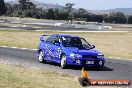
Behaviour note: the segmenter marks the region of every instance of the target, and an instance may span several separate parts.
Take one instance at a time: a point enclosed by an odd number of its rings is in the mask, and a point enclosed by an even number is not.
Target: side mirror
[[[95,45],[92,45],[91,48],[95,48]]]
[[[42,35],[40,38],[40,41],[44,42],[44,37]]]
[[[58,42],[55,43],[56,46],[60,46],[60,43]]]

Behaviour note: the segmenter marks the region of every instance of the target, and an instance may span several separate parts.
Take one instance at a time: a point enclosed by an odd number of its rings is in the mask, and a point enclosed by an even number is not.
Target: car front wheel
[[[66,60],[66,56],[63,54],[61,57],[61,65],[62,69],[65,69],[67,66]]]

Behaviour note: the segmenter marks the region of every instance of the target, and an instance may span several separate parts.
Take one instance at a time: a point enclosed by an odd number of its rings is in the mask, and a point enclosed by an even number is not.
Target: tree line
[[[132,17],[131,15],[127,16],[129,15],[124,15],[124,13],[118,12],[112,12],[108,14],[99,14],[99,15],[91,13],[84,9],[83,8],[75,9],[72,7],[76,4],[71,3],[67,3],[64,7],[65,8],[58,9],[60,8],[56,8],[52,9],[54,8],[49,9],[37,8],[35,4],[31,2],[29,1],[31,0],[19,0],[19,4],[16,4],[12,5],[9,3],[5,3],[4,0],[0,0],[0,15],[3,15],[13,17],[22,17],[20,18],[26,17],[30,17],[40,19],[45,19],[62,20],[73,20],[82,21],[93,22],[97,22],[101,23],[103,22],[108,23],[123,24],[127,23],[132,24]]]

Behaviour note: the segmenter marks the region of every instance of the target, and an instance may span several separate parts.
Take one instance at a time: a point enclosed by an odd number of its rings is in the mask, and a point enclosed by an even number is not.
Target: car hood
[[[76,54],[85,55],[96,55],[94,56],[102,55],[102,53],[95,49],[88,49],[90,50],[84,49],[80,49],[72,47],[71,49],[71,47],[67,47],[67,49]]]

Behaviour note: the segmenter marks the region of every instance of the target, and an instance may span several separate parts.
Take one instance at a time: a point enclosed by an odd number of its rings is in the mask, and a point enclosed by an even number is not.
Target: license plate
[[[94,64],[94,61],[86,61],[86,64],[90,64],[90,65]]]

